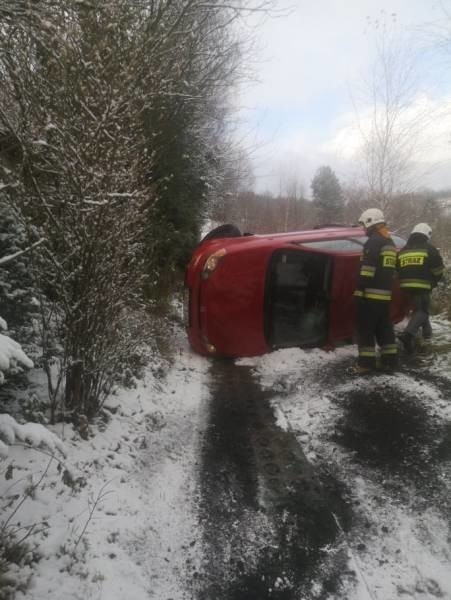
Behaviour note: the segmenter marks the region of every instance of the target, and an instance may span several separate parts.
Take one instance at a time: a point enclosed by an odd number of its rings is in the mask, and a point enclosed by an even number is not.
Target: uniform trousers
[[[382,366],[390,368],[396,367],[398,360],[397,352],[398,352],[393,326],[390,316],[390,302],[362,298],[357,300],[356,320],[359,356],[358,363],[363,367],[376,368],[376,351],[375,344],[379,346],[380,350]]]
[[[413,308],[407,327],[405,328],[405,332],[411,334],[414,338],[420,329],[422,329],[423,338],[428,339],[432,338],[432,327],[429,319],[431,296],[429,291],[410,291],[409,289],[408,294],[409,300]]]

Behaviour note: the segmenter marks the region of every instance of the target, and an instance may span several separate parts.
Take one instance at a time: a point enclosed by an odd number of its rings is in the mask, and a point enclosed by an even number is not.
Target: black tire
[[[202,243],[208,240],[219,238],[241,237],[241,232],[238,227],[232,224],[225,224],[219,226],[212,230],[202,239],[200,243]]]

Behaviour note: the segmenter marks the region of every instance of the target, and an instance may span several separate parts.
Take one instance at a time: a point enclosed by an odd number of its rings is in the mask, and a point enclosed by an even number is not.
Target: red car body
[[[201,242],[196,249],[186,270],[185,281],[186,296],[185,304],[188,338],[193,349],[202,355],[232,357],[260,355],[280,347],[334,347],[337,343],[352,340],[354,329],[354,292],[362,248],[366,238],[364,230],[356,227],[329,227],[313,230],[274,234],[219,237]],[[406,304],[396,285],[391,306],[393,322],[402,321],[406,312]],[[393,236],[395,243],[399,248],[405,243],[403,239]]]

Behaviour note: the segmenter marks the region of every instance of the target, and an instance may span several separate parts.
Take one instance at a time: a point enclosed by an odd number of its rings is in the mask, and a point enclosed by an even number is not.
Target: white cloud
[[[414,148],[413,160],[419,163],[433,164],[451,160],[451,98],[433,98],[424,93],[417,96],[411,105],[405,109],[399,121],[400,126],[409,129],[417,138],[412,140]],[[350,112],[341,116],[339,120],[341,124],[332,137],[319,146],[324,153],[338,156],[348,160],[356,158],[362,148],[363,139],[362,132],[366,135],[371,131],[373,107],[369,106],[360,114],[358,127],[355,113]]]
[[[288,173],[296,174],[307,190],[316,169],[323,164],[330,164],[341,178],[355,179],[359,167],[357,159],[361,145],[361,136],[357,126],[348,89],[368,71],[372,62],[374,24],[377,19],[388,21],[393,33],[401,38],[422,24],[436,20],[442,13],[437,3],[420,0],[380,0],[375,7],[374,0],[321,0],[314,2],[299,0],[289,17],[267,20],[259,33],[265,59],[257,68],[261,84],[248,87],[241,97],[243,105],[254,108],[254,113],[243,111],[252,131],[251,147],[256,148],[253,158],[255,168],[257,189],[278,192],[281,179]],[[419,134],[415,162],[431,169],[425,184],[435,186],[451,185],[451,169],[446,167],[451,159],[451,79],[448,72],[439,71],[436,63],[421,72],[423,89],[406,113],[406,119],[416,119],[420,113],[428,112],[429,122]],[[363,107],[360,113],[363,124],[368,118],[370,107]],[[278,0],[277,8],[293,6],[292,0]]]
[[[331,135],[322,139],[307,136],[301,131],[294,130],[272,140],[254,159],[256,174],[256,186],[259,191],[268,190],[278,194],[282,180],[295,177],[303,183],[308,194],[310,182],[317,168],[324,164],[330,165],[337,173],[342,180],[357,180],[361,174],[361,154],[363,139],[354,111],[347,111],[338,116],[330,125]],[[435,98],[423,94],[418,96],[410,107],[406,108],[401,124],[414,123],[417,138],[413,140],[412,165],[417,173],[422,186],[428,186],[437,188],[451,186],[451,98]],[[372,108],[368,106],[360,113],[360,127],[368,132],[371,125]]]

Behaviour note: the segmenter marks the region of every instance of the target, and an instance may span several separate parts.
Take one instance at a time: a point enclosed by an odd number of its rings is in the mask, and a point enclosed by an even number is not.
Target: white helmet
[[[430,226],[428,224],[424,223],[419,223],[413,228],[412,233],[419,233],[425,235],[429,240],[432,234],[432,230]]]
[[[358,222],[364,226],[367,229],[371,227],[376,224],[385,223],[385,219],[383,214],[381,210],[377,208],[371,208],[364,211],[361,215]]]

